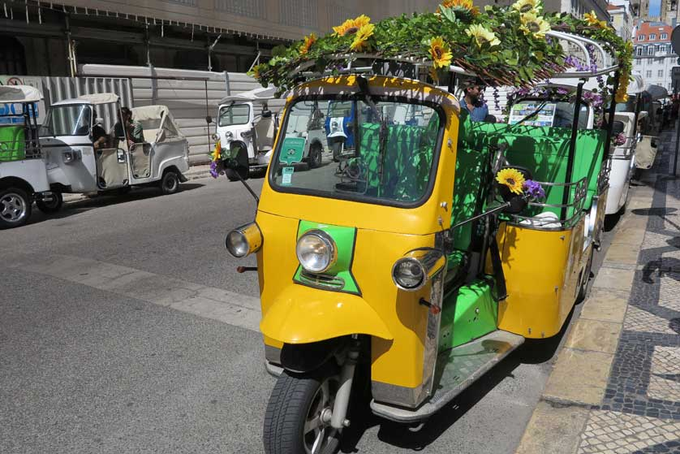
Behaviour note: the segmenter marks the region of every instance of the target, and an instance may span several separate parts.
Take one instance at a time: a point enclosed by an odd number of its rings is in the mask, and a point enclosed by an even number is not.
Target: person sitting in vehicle
[[[101,119],[95,116],[91,133],[94,147],[95,150],[100,149],[107,148],[108,146],[109,137],[105,130],[101,124]]]
[[[489,114],[488,107],[483,100],[483,94],[485,87],[479,79],[469,82],[464,89],[464,96],[460,104],[462,109],[466,110],[469,113],[471,122],[484,122]]]
[[[132,119],[132,113],[130,109],[126,107],[121,107],[122,123],[120,121],[115,124],[114,129],[114,135],[119,140],[125,137],[123,126],[127,132],[128,146],[130,147],[135,143],[139,143],[144,142],[143,128],[140,122]]]

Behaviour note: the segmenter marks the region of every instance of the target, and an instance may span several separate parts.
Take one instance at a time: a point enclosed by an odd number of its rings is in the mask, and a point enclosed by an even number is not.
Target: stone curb
[[[184,175],[189,181],[194,180],[205,178],[210,176],[210,169],[209,165],[197,165],[191,167]],[[88,199],[87,195],[81,194],[64,194],[63,197],[65,203],[70,203]]]
[[[604,396],[615,354],[617,349],[637,264],[637,258],[644,240],[647,219],[633,216],[632,209],[651,207],[654,189],[650,187],[635,187],[627,206],[627,212],[620,220],[614,237],[586,301],[584,301],[580,316],[569,328],[564,346],[558,355],[541,397],[533,413],[515,454],[573,454],[577,451],[591,408],[600,404]]]

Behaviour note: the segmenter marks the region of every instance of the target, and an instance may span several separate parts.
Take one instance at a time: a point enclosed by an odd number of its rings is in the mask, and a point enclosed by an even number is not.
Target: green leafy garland
[[[281,46],[274,49],[272,59],[254,67],[250,74],[264,86],[271,84],[285,91],[296,85],[295,71],[307,65],[311,71],[337,73],[340,64],[364,54],[387,59],[404,59],[433,64],[432,78],[437,80],[437,72],[451,65],[456,65],[476,74],[487,84],[493,86],[507,85],[519,87],[529,87],[565,70],[569,66],[561,44],[545,36],[545,32],[551,29],[581,35],[600,42],[606,50],[616,57],[620,66],[621,79],[617,102],[623,100],[632,68],[633,47],[630,42],[626,43],[605,23],[596,19],[594,13],[587,14],[583,20],[566,14],[543,13],[541,0],[520,0],[508,7],[487,6],[483,12],[474,7],[471,0],[445,0],[435,12],[389,18],[372,25],[369,18],[362,15],[333,28],[335,32],[319,38],[312,34],[286,48]]]

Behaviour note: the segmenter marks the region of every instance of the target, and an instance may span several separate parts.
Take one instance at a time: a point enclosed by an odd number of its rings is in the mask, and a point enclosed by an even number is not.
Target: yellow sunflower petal
[[[518,194],[522,194],[525,181],[524,175],[516,169],[512,168],[506,168],[499,171],[496,177],[496,181],[505,186],[513,193]]]

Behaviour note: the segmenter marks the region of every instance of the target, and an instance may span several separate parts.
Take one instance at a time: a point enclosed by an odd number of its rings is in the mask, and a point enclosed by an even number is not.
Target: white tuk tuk
[[[261,87],[253,90],[226,97],[221,100],[218,113],[217,128],[214,140],[220,140],[222,149],[241,148],[239,153],[247,157],[250,169],[262,169],[267,167],[272,154],[274,141],[278,127],[278,119],[269,109],[268,103],[275,98],[275,91],[273,87],[265,88]],[[303,156],[303,160],[312,168],[320,166],[322,162],[322,155],[328,148],[323,121],[324,116],[319,106],[309,102],[309,118],[298,117],[304,120],[305,124],[289,124],[287,134],[291,135],[296,133],[305,140]],[[240,179],[234,172],[228,169],[225,174],[232,181]]]
[[[27,222],[31,214],[32,202],[35,201],[39,209],[46,212],[56,211],[61,206],[61,199],[58,194],[51,193],[38,136],[37,114],[36,105],[42,98],[40,91],[32,86],[0,86],[0,228],[9,228],[21,226]]]
[[[158,185],[164,194],[170,194],[179,190],[179,183],[187,180],[183,175],[189,168],[188,155],[189,151],[188,142],[179,130],[166,106],[148,106],[131,109],[133,122],[142,127],[143,139],[132,140],[128,127],[122,127],[124,122],[118,95],[109,93],[82,96],[53,104],[43,125],[40,141],[47,156],[48,178],[53,191],[68,193],[84,193],[128,190],[131,186]],[[106,127],[115,121],[108,133],[96,118],[105,120]]]

